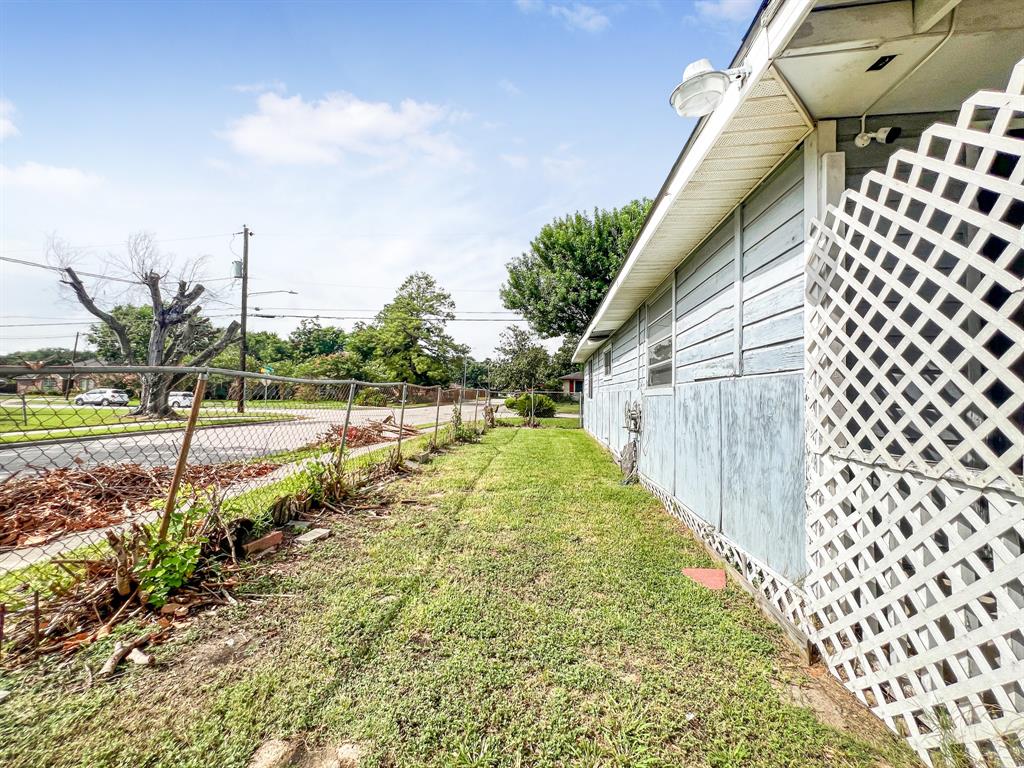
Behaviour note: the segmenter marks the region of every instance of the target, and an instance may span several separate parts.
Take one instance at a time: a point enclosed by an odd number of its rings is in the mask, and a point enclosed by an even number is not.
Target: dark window
[[[611,351],[604,352],[604,376],[611,376],[612,366],[612,355]]]

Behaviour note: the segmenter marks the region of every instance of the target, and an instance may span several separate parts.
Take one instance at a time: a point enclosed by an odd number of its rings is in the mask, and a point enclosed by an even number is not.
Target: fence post
[[[27,405],[26,398],[24,394],[20,395],[21,401],[23,417],[23,425],[26,426],[28,425],[27,409]]]
[[[351,411],[353,405],[356,383],[349,384],[349,391],[343,429],[339,452],[339,462],[344,462],[344,452],[347,439],[347,432],[349,427]]]
[[[529,426],[533,426],[536,422],[535,411],[535,393],[533,389],[530,390],[531,404],[531,411],[530,415]]]
[[[399,426],[398,442],[397,446],[399,459],[401,458],[401,446],[404,427],[404,418],[407,395],[407,384],[402,384],[402,390],[401,409],[400,413]]]
[[[162,517],[158,534],[158,540],[162,542],[166,537],[169,526],[171,514],[175,507],[177,493],[187,465],[188,455],[206,385],[208,374],[204,372],[199,374],[194,391],[192,404],[185,430],[171,485],[168,491],[164,512]]]
[[[440,410],[442,390],[441,386],[438,384],[437,391],[435,421],[433,439],[434,447],[436,448],[438,444],[438,435],[440,415]]]
[[[474,415],[473,419],[474,427],[474,431],[479,431],[477,423],[478,413],[479,391],[478,389],[475,389],[474,394]]]

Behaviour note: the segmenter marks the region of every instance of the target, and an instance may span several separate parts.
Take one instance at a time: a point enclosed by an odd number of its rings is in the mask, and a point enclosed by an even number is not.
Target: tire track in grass
[[[427,577],[431,574],[455,527],[459,522],[459,515],[484,476],[496,460],[517,438],[520,430],[514,430],[512,437],[502,445],[494,447],[489,458],[472,478],[467,486],[459,490],[460,496],[442,528],[435,536],[427,561],[408,587],[384,614],[369,635],[369,639],[360,642],[351,655],[343,673],[335,676],[329,685],[325,686],[309,705],[315,711],[327,706],[337,690],[365,668],[377,654],[382,639],[395,625],[397,619],[412,600],[420,595]]]

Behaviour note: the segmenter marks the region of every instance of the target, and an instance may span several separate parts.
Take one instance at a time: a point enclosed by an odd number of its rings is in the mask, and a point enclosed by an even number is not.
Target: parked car
[[[178,408],[191,408],[193,401],[193,393],[186,391],[171,391],[168,395],[168,402],[171,407]]]
[[[88,405],[111,406],[124,406],[128,405],[130,399],[128,393],[124,390],[108,388],[100,388],[87,391],[75,397],[74,403],[79,406]]]

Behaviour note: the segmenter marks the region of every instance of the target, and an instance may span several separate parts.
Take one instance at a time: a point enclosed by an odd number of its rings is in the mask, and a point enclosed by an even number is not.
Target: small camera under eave
[[[899,138],[902,132],[902,128],[895,126],[888,126],[877,129],[875,132],[862,132],[855,137],[854,144],[859,148],[866,148],[874,140],[881,144],[892,144]]]

